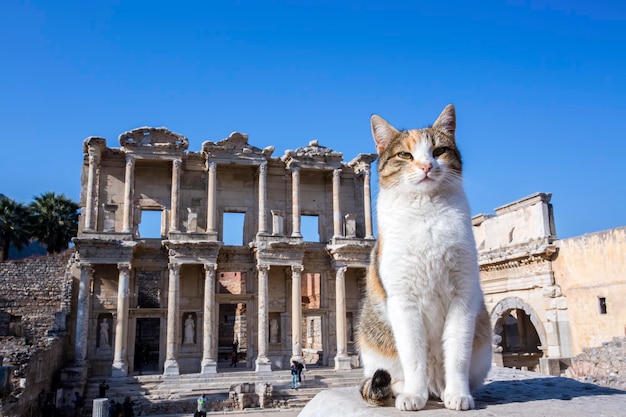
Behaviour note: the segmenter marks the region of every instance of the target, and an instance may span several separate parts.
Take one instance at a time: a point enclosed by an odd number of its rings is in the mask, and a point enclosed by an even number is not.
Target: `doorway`
[[[247,367],[247,307],[246,303],[219,304],[219,320],[218,343],[218,350],[219,362],[226,363],[232,366],[241,367]],[[243,366],[239,363],[243,361]]]
[[[136,323],[135,342],[134,365],[133,370],[142,374],[149,373],[156,373],[160,371],[159,361],[160,353],[160,318],[137,318]]]

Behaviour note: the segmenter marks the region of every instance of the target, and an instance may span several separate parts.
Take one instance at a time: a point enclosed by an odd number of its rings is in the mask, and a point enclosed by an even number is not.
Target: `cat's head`
[[[445,187],[460,187],[462,167],[461,157],[456,145],[455,139],[456,119],[454,106],[450,104],[445,108],[431,127],[420,129],[398,131],[378,115],[372,115],[371,120],[372,132],[379,157],[378,166],[380,187],[387,189],[396,188],[400,191],[410,193],[430,193]]]

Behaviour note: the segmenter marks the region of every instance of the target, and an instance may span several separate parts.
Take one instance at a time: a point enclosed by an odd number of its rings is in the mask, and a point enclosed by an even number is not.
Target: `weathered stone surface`
[[[626,337],[615,337],[612,341],[603,343],[601,347],[583,349],[583,353],[573,358],[571,366],[566,370],[565,375],[581,382],[591,383],[617,389],[626,390]]]
[[[493,368],[485,385],[475,393],[476,409],[463,412],[452,411],[444,408],[441,402],[430,400],[424,409],[414,414],[419,417],[440,416],[504,416],[508,417],[527,416],[559,417],[612,416],[624,415],[626,407],[626,392],[583,383],[568,378],[544,376],[536,373],[519,371],[507,368]],[[300,413],[298,417],[379,417],[412,416],[409,412],[401,411],[392,406],[388,407],[371,407],[361,399],[357,387],[333,389],[321,392],[308,403]]]
[[[3,386],[0,390],[0,415],[7,416],[31,415],[43,400],[42,393],[53,389],[53,376],[63,365],[67,357],[67,331],[65,319],[70,310],[72,283],[72,278],[68,270],[68,261],[73,254],[71,250],[60,254],[0,263],[0,311],[9,317],[9,326],[3,328],[7,331],[0,335],[0,356],[3,365],[1,373],[5,376],[0,379]]]

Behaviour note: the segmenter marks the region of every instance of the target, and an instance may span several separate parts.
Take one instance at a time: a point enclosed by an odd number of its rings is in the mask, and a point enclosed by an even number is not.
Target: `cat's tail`
[[[360,393],[362,397],[366,402],[378,406],[384,405],[391,396],[392,392],[391,385],[391,377],[388,371],[379,368],[372,377],[363,381],[360,387]]]

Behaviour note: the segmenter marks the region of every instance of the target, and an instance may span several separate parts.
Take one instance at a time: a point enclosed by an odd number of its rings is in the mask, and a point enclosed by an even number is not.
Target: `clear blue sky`
[[[118,147],[118,134],[140,126],[166,127],[189,138],[191,151],[199,151],[203,140],[221,140],[235,130],[249,134],[249,142],[261,148],[274,144],[276,157],[313,139],[344,154],[345,159],[374,151],[368,117],[376,112],[400,129],[430,125],[448,102],[456,104],[458,121],[457,140],[465,161],[465,185],[473,213],[492,213],[494,208],[539,191],[553,193],[557,235],[563,238],[626,225],[626,5],[621,1],[352,1],[285,2],[243,1],[5,1],[0,2],[0,116],[2,136],[0,151],[0,192],[25,204],[43,192],[54,191],[79,200],[82,142],[88,135],[103,136],[110,147]]]

